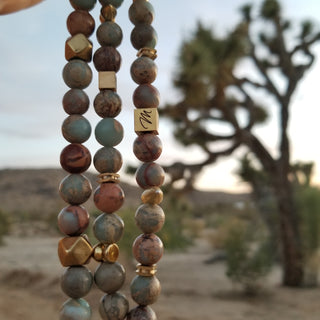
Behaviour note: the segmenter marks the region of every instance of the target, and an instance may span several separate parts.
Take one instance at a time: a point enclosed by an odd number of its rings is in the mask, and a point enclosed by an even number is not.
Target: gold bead
[[[135,109],[134,112],[134,129],[137,134],[139,134],[139,132],[153,132],[158,135],[159,121],[159,116],[157,108],[148,108],[146,109]]]
[[[72,59],[77,58],[81,59],[87,62],[90,62],[92,57],[92,43],[88,40],[86,36],[82,34],[76,34],[76,35],[68,39],[67,40],[65,44],[65,57],[68,61]]]
[[[113,263],[117,261],[119,254],[119,248],[117,244],[113,244],[107,245],[100,243],[94,247],[93,256],[94,259],[99,262],[105,261],[106,262]]]
[[[140,264],[137,264],[136,269],[136,273],[141,276],[150,277],[154,276],[157,272],[156,265],[148,266],[144,266]]]
[[[119,181],[120,175],[115,173],[101,173],[103,174],[99,174],[98,177],[99,179],[97,181],[99,184],[107,182],[113,182],[118,183]]]
[[[103,261],[103,250],[102,246],[104,245],[99,244],[94,247],[93,256],[94,259],[99,262]]]
[[[100,20],[102,23],[106,21],[110,21],[114,22],[117,14],[117,12],[116,8],[111,5],[107,5],[102,7],[100,13],[101,13],[100,18]]]
[[[80,237],[66,237],[60,240],[58,246],[58,254],[61,264],[66,267],[68,266],[83,265],[88,263],[93,251],[91,244],[83,237],[79,236]]]
[[[142,48],[138,51],[137,56],[140,57],[145,56],[151,58],[153,60],[155,60],[157,57],[157,50],[152,48],[148,48],[144,47],[146,48]]]
[[[152,204],[150,205],[160,204],[163,200],[163,193],[161,189],[156,187],[157,188],[151,188],[144,191],[141,196],[141,199],[144,204]]]
[[[117,87],[116,74],[114,71],[102,71],[98,73],[99,79],[99,89],[110,89],[116,91]]]

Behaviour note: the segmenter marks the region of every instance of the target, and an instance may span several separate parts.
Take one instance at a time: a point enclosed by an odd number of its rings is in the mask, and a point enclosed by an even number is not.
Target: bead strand
[[[63,169],[70,174],[61,181],[59,188],[60,195],[69,205],[61,210],[58,216],[58,225],[61,231],[67,236],[59,241],[58,254],[62,265],[67,268],[61,279],[61,287],[64,293],[70,297],[63,305],[60,311],[60,320],[80,319],[87,320],[91,319],[91,308],[83,297],[89,293],[93,283],[93,276],[89,269],[84,266],[90,259],[93,250],[87,238],[83,233],[89,225],[89,213],[81,204],[87,201],[91,194],[92,190],[90,182],[82,173],[88,169],[91,163],[91,155],[89,151],[82,143],[88,140],[91,134],[91,127],[89,121],[82,115],[89,109],[89,98],[83,90],[92,82],[92,72],[88,64],[92,57],[92,44],[89,39],[95,28],[95,22],[89,11],[94,7],[96,0],[69,0],[75,10],[67,17],[67,28],[71,36],[65,42],[65,57],[68,61],[63,70],[63,77],[65,84],[71,89],[63,96],[63,107],[68,116],[62,124],[62,135],[70,144],[63,149],[60,155],[60,163]]]
[[[164,212],[159,205],[163,199],[163,194],[160,188],[164,181],[164,171],[155,161],[160,157],[162,150],[162,143],[158,136],[158,108],[160,99],[158,90],[151,84],[157,77],[157,67],[154,61],[157,56],[155,48],[157,40],[157,33],[151,25],[154,17],[154,8],[147,0],[134,0],[129,10],[129,18],[135,26],[131,34],[131,41],[134,48],[138,50],[137,59],[131,64],[131,78],[139,85],[133,93],[133,102],[136,108],[134,112],[135,120],[135,131],[137,135],[133,145],[133,152],[138,159],[143,162],[136,171],[136,180],[139,186],[145,190],[141,196],[142,204],[137,210],[135,216],[136,223],[143,233],[136,238],[133,244],[133,254],[138,263],[136,271],[137,275],[132,281],[130,286],[132,299],[139,305],[129,312],[126,320],[156,320],[156,314],[149,306],[157,300],[161,290],[160,283],[156,276],[156,263],[161,259],[163,252],[163,243],[155,233],[162,229],[165,218]]]

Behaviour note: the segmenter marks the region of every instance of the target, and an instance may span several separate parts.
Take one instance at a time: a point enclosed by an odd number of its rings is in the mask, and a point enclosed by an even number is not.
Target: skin
[[[0,15],[8,14],[11,13],[30,7],[43,1],[41,0],[0,0]]]

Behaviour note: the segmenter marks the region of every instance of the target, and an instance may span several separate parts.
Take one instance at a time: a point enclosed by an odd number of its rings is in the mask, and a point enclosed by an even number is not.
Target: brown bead
[[[131,76],[134,81],[139,84],[143,84],[145,83],[149,84],[153,82],[156,78],[157,74],[157,67],[154,61],[148,57],[142,56],[137,59],[132,63],[130,71],[131,72]]]
[[[83,114],[88,110],[90,102],[89,99],[88,95],[82,90],[78,89],[70,89],[64,96],[62,101],[63,105],[64,111],[70,115],[75,114]]]
[[[138,167],[137,171],[136,172],[136,180],[139,186],[144,189],[148,189],[152,187],[159,187],[163,184],[165,177],[165,173],[162,167],[156,163],[152,162],[147,162],[149,163],[144,163]]]
[[[94,32],[95,26],[95,21],[91,15],[86,11],[82,10],[75,10],[68,16],[67,21],[67,27],[69,32],[72,36],[78,34],[83,34],[87,37],[89,37]]]
[[[157,135],[146,133],[148,134],[143,134],[137,137],[134,142],[133,145],[133,151],[135,155],[140,161],[145,162],[151,162],[157,160],[161,154],[162,150],[162,143],[160,139]]]
[[[115,48],[110,46],[106,47],[105,46],[100,48],[94,53],[93,60],[96,70],[99,71],[112,71],[116,72],[119,71],[121,64],[121,56],[120,54]]]
[[[149,25],[153,22],[154,16],[154,9],[151,3],[147,1],[143,0],[134,0],[132,5],[130,6],[129,11],[129,18],[131,22],[135,25],[142,24],[149,24]]]
[[[122,102],[120,97],[117,93],[112,90],[103,90],[95,97],[94,104],[94,108],[96,112],[100,117],[105,118],[113,118],[117,116],[121,112]]]
[[[60,155],[60,162],[63,169],[70,173],[81,173],[87,170],[89,167],[91,163],[91,156],[89,150],[84,146],[80,144],[72,143],[65,147],[62,151]]]
[[[118,184],[114,183],[103,183],[95,190],[94,197],[94,201],[97,208],[102,211],[106,213],[112,213],[120,209],[123,204],[124,200],[124,193],[122,189]]]
[[[145,47],[152,48],[154,49],[157,43],[157,34],[154,28],[150,25],[142,24],[138,24],[140,25],[136,25],[134,29],[132,30],[130,39],[132,44],[134,48],[138,50]]]
[[[159,106],[160,100],[160,95],[158,90],[153,86],[149,84],[143,84],[138,86],[135,90],[133,94],[133,100],[135,107],[144,109],[151,108],[156,108]]]
[[[128,312],[126,320],[157,320],[157,318],[155,312],[148,306],[138,306]]]
[[[121,154],[118,150],[112,147],[103,147],[96,152],[93,162],[95,167],[97,171],[103,174],[104,173],[114,173],[118,172],[121,168],[123,162]]]

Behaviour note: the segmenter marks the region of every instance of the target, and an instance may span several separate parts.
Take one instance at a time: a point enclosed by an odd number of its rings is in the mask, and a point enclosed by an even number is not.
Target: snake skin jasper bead
[[[137,170],[136,173],[136,180],[138,184],[141,188],[146,189],[153,187],[158,187],[162,185],[164,181],[165,174],[163,168],[159,165],[153,162],[143,163]]]
[[[61,279],[61,287],[64,293],[70,297],[76,299],[83,297],[88,294],[92,286],[93,282],[93,277],[90,271],[86,267],[82,266],[71,266],[65,271]]]
[[[159,294],[160,296],[161,288],[160,283],[156,276],[148,277],[141,276],[137,275],[132,281],[130,286],[132,299],[138,304],[141,306],[151,305],[157,301]]]
[[[132,248],[133,254],[136,260],[140,263],[145,266],[150,266],[158,262],[161,258],[163,254],[163,245],[161,239],[154,234],[142,234],[136,238],[133,244]]]
[[[72,205],[78,205],[88,200],[90,196],[92,191],[92,187],[90,181],[84,176],[80,174],[70,174],[62,180],[59,186],[59,191],[60,195],[64,201]]]
[[[157,232],[161,230],[165,221],[165,215],[161,207],[157,205],[143,204],[137,210],[135,214],[135,220],[137,225],[144,233],[148,234]]]
[[[124,200],[124,193],[121,187],[116,183],[103,183],[99,186],[98,186],[94,193],[94,202],[97,208],[102,211],[106,213],[112,213],[120,209],[123,204]]]
[[[64,94],[63,101],[62,100],[64,111],[70,115],[75,114],[79,114],[79,115],[83,114],[88,110],[90,102],[88,96],[83,90],[79,89],[71,89],[67,92]]]
[[[101,46],[108,46],[117,47],[121,44],[123,36],[122,31],[118,24],[114,22],[110,21],[106,21],[99,26],[96,33],[97,40]]]
[[[124,225],[123,220],[117,215],[113,213],[112,214],[104,213],[97,217],[97,218],[94,222],[93,226],[93,230],[96,238],[102,243],[106,244],[110,244],[118,242],[121,238],[123,233]]]
[[[96,3],[96,0],[70,0],[70,2],[73,8],[77,10],[84,10],[89,11],[93,9]]]
[[[66,64],[63,70],[63,78],[67,86],[68,86],[73,89],[83,89],[85,88],[91,83],[92,79],[92,72],[90,68],[87,63],[79,59],[73,59]]]
[[[88,140],[91,134],[91,126],[88,120],[84,117],[83,116],[74,114],[75,115],[71,115],[65,119],[62,125],[62,133],[64,137],[68,142],[73,143],[82,143]]]
[[[149,84],[140,84],[135,90],[133,94],[133,102],[135,106],[136,107],[142,109],[152,108],[156,108],[159,106],[160,100],[160,95],[158,90],[153,86]]]
[[[81,173],[87,170],[89,167],[91,163],[91,155],[88,149],[84,146],[80,144],[72,143],[65,147],[62,151],[60,155],[60,163],[63,169],[70,173]]]
[[[72,36],[80,33],[86,35],[84,36],[89,37],[94,32],[95,26],[95,21],[93,18],[87,11],[83,10],[75,10],[68,16],[67,21],[67,28],[69,32]]]
[[[125,280],[125,271],[122,265],[117,262],[113,263],[103,262],[98,267],[95,272],[94,277],[95,282],[99,289],[108,294],[114,293],[120,289],[123,285]]]
[[[120,97],[115,91],[107,89],[101,91],[97,95],[94,100],[94,108],[96,112],[100,117],[105,118],[114,118],[121,112],[122,102]]]
[[[123,162],[121,153],[116,149],[112,147],[103,147],[96,152],[93,162],[95,167],[98,172],[103,173],[116,173],[121,169],[122,165]]]
[[[153,82],[156,78],[157,74],[157,67],[154,61],[148,57],[143,56],[138,58],[132,63],[130,71],[132,79],[137,83],[140,84],[149,84]]]
[[[97,71],[112,71],[116,72],[119,71],[121,64],[121,56],[120,54],[114,47],[110,46],[107,47],[105,46],[98,48],[95,53],[93,57],[93,62],[95,67]]]
[[[65,302],[62,306],[60,311],[60,315],[59,319],[62,320],[90,320],[91,316],[91,309],[88,303],[88,302],[81,298],[79,299],[70,299]]]
[[[89,224],[90,217],[88,211],[82,206],[67,206],[61,210],[58,216],[58,224],[60,231],[67,235],[72,236],[79,236],[85,231]]]
[[[162,152],[162,143],[159,137],[158,136],[153,134],[147,133],[148,134],[143,134],[138,136],[135,140],[133,144],[133,151],[135,155],[140,161],[145,162],[151,162],[157,160],[160,156]]]
[[[138,306],[128,312],[126,320],[157,320],[157,318],[155,312],[148,306]]]
[[[103,320],[121,320],[125,319],[129,309],[129,305],[128,301],[124,295],[120,293],[116,293],[112,294],[103,296],[100,302],[99,311],[100,315]],[[139,319],[142,320],[144,319]]]
[[[147,1],[143,0],[135,0],[129,9],[129,18],[131,22],[135,25],[142,24],[149,24],[149,25],[153,22],[154,16],[154,9],[151,3]]]
[[[112,147],[117,145],[122,141],[124,133],[123,130],[121,123],[114,119],[110,118],[103,118],[97,125],[95,129],[95,136],[97,141],[102,145],[106,147]]]
[[[151,25],[143,24],[139,24],[134,27],[134,28],[131,33],[131,35],[130,39],[132,44],[134,48],[138,50],[145,47],[154,49],[157,43],[157,34],[155,30]]]

